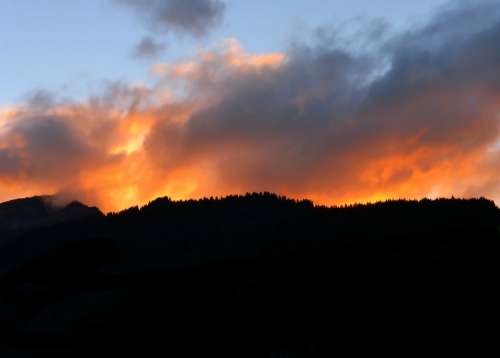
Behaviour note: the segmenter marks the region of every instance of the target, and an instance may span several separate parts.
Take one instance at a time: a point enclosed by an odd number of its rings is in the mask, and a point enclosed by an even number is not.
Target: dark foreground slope
[[[78,202],[74,202],[64,205],[57,205],[54,197],[48,196],[38,196],[29,198],[13,200],[8,202],[0,203],[0,237],[4,239],[8,236],[17,236],[21,233],[37,228],[48,227],[67,222],[78,221],[82,218],[103,215],[97,208],[88,207]]]
[[[496,318],[498,302],[499,211],[491,201],[483,200],[395,201],[381,204],[343,208],[314,207],[309,201],[295,202],[266,193],[215,200],[176,202],[160,199],[141,209],[133,208],[118,214],[88,216],[78,221],[66,222],[33,229],[4,244],[0,249],[0,310],[1,338],[19,345],[55,344],[74,345],[96,343],[116,344],[121,347],[136,343],[181,344],[183,348],[218,342],[226,347],[252,349],[257,347],[357,339],[387,330],[403,332],[408,328],[426,331],[484,327]]]

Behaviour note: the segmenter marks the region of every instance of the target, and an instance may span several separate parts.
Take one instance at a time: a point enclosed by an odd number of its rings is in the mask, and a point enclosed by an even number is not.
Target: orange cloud
[[[18,113],[18,109],[15,107],[8,107],[4,108],[0,108],[0,134],[6,132],[14,119]],[[0,143],[1,146],[3,144],[1,143]]]
[[[239,42],[235,39],[227,39],[219,45],[218,49],[211,51],[200,51],[195,59],[177,63],[172,65],[159,63],[152,65],[150,70],[152,74],[161,77],[184,80],[199,80],[207,76],[213,80],[217,80],[221,77],[232,71],[244,71],[275,68],[281,66],[285,61],[286,57],[284,53],[254,54],[248,54],[242,48]]]

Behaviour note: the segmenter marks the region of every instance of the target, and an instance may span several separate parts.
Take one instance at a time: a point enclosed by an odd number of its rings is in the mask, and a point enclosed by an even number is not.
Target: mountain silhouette
[[[96,207],[89,207],[76,201],[70,203],[65,205],[58,205],[55,198],[51,196],[38,196],[34,197],[14,200],[3,203],[0,203],[0,233],[6,234],[9,233],[17,233],[34,228],[54,225],[60,223],[68,222],[78,220],[87,217],[103,215]]]
[[[251,346],[258,350],[295,349],[297,344],[309,347],[326,342],[365,338],[386,330],[400,334],[410,327],[428,332],[484,326],[496,320],[500,296],[496,289],[499,271],[500,213],[494,203],[486,199],[461,200],[453,199],[399,201],[334,208],[315,206],[309,201],[297,201],[267,193],[176,202],[164,197],[144,206],[104,215],[94,209],[75,203],[60,209],[46,208],[42,198],[29,199],[0,205],[4,225],[10,221],[23,229],[17,236],[0,245],[0,335],[17,346],[48,344],[80,347],[91,342],[99,342],[122,348],[141,343],[169,344],[184,350],[188,347],[206,347],[217,342],[231,351]]]

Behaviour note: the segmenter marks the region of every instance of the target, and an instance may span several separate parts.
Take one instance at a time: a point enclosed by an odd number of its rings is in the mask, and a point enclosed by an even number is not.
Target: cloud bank
[[[324,204],[340,204],[393,198],[455,195],[500,197],[500,138],[499,134],[500,80],[500,7],[496,1],[482,1],[450,6],[437,15],[427,24],[395,36],[375,36],[381,41],[370,44],[370,50],[351,49],[322,37],[314,43],[293,44],[285,53],[247,54],[235,40],[228,40],[218,48],[202,51],[193,59],[177,64],[155,64],[150,70],[159,78],[155,88],[134,87],[118,83],[84,103],[61,103],[55,99],[31,102],[0,112],[0,199],[49,191],[84,200],[110,211],[149,201],[158,195],[168,195],[177,199],[268,190],[296,197],[307,197]]]

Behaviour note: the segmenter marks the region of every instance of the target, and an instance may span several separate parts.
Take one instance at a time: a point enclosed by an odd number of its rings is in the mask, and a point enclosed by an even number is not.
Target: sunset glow
[[[313,41],[293,41],[286,50],[253,53],[232,37],[208,46],[199,44],[194,55],[173,61],[156,61],[147,64],[148,81],[131,84],[123,81],[109,82],[86,98],[72,100],[42,91],[33,93],[26,101],[0,109],[0,201],[37,194],[55,194],[68,200],[79,199],[110,212],[145,203],[159,196],[183,199],[267,191],[275,192],[295,198],[310,198],[318,204],[336,205],[392,199],[449,196],[488,197],[500,202],[500,137],[499,133],[500,103],[498,44],[494,39],[499,30],[500,16],[489,3],[468,10],[455,6],[407,32],[385,35],[371,41],[368,49],[349,48],[347,39],[326,36],[324,31]],[[463,33],[450,31],[444,24],[450,21],[474,21],[466,12],[489,13],[482,23],[470,25]]]

